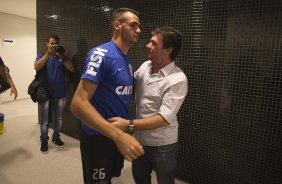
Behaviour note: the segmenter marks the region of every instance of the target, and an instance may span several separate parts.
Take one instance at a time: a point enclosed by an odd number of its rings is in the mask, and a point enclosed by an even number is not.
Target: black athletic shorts
[[[122,167],[124,166],[124,159],[118,150],[114,142],[106,137],[101,135],[94,136],[90,136],[86,134],[83,130],[81,130],[80,143],[81,156],[82,162],[84,182],[86,184],[95,184],[101,181],[107,181],[110,183],[111,178],[120,176]]]

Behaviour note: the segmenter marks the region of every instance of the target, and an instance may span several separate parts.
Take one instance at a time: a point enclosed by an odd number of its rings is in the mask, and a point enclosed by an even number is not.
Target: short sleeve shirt
[[[64,65],[62,59],[59,58],[54,56],[49,56],[47,63],[46,61],[46,65],[48,76],[48,84],[50,88],[52,93],[52,97],[57,98],[65,97],[66,95],[66,87],[65,70]],[[43,57],[44,53],[40,53],[37,55],[36,62]]]
[[[127,56],[123,54],[114,42],[113,40],[109,42],[92,49],[87,56],[83,74],[80,78],[89,80],[97,84],[97,88],[94,95],[90,100],[90,102],[101,115],[106,119],[117,116],[127,119],[129,118],[129,113],[128,111],[131,99],[133,79],[133,64],[131,59]],[[89,135],[99,135],[99,133],[86,125],[82,123],[82,129]]]

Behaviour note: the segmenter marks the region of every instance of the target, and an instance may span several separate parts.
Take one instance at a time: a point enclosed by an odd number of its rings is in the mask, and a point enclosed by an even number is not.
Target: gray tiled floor
[[[64,148],[58,148],[49,143],[49,152],[46,154],[42,154],[39,150],[40,143],[39,140],[39,129],[37,113],[37,105],[30,100],[18,100],[10,103],[0,104],[0,112],[5,114],[4,126],[6,130],[3,134],[0,135],[0,184],[36,184],[40,183],[45,184],[83,184],[79,147],[79,141],[66,135],[62,135],[62,138],[66,145]],[[114,178],[112,184],[134,184],[131,172],[131,166],[130,162],[125,162],[125,166],[122,172],[122,176],[118,178]],[[152,183],[157,184],[156,179],[154,174],[153,176]],[[184,182],[176,181],[176,184],[184,184]],[[52,133],[51,129],[48,134]]]

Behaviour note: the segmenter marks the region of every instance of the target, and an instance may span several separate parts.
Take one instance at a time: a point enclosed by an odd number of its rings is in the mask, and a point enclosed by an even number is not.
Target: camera
[[[54,51],[61,55],[63,55],[65,53],[65,49],[61,46],[60,45],[56,45],[55,47],[54,45]]]

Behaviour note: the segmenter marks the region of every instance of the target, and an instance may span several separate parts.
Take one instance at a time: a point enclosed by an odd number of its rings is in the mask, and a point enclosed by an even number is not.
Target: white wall
[[[34,77],[35,71],[33,65],[36,55],[36,20],[0,12],[0,55],[4,62],[6,66],[8,66],[10,70],[10,74],[15,84],[18,91],[18,99],[22,99],[29,98],[29,95],[27,93],[27,87]],[[0,104],[4,102],[12,101],[14,99],[10,95],[10,89],[0,95]],[[3,39],[10,38],[16,40],[16,45],[6,46],[3,45]]]

